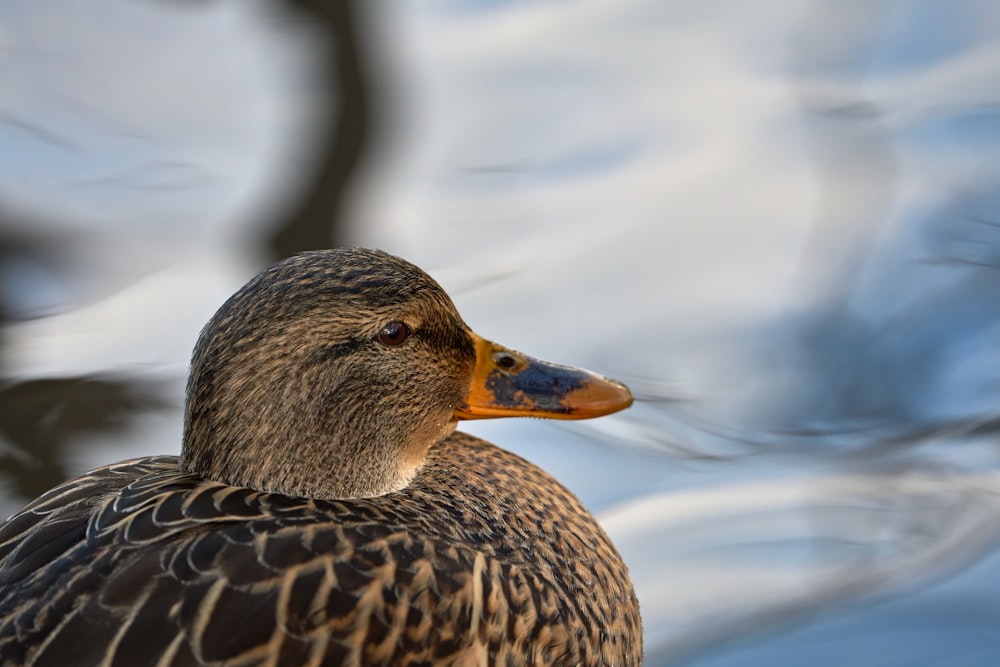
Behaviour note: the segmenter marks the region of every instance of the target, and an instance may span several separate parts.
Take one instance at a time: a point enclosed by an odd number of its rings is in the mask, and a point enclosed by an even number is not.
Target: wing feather
[[[553,499],[538,499],[538,516],[504,518],[517,499],[499,498],[494,507],[468,508],[444,496],[415,490],[397,500],[309,501],[234,488],[179,472],[175,457],[159,457],[128,462],[94,471],[39,498],[0,528],[0,665],[82,665],[184,667],[199,665],[387,665],[432,664],[574,665],[627,664],[609,657],[612,645],[639,636],[633,599],[623,629],[605,649],[598,613],[627,575],[604,566],[603,543],[555,534],[555,521],[541,528]],[[537,557],[550,540],[561,551]],[[502,489],[503,479],[475,482]],[[590,531],[589,524],[559,530]],[[498,462],[477,469],[494,470]]]

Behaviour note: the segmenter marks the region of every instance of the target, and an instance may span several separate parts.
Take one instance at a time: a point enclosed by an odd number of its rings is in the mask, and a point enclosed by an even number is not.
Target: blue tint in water
[[[905,667],[938,665],[978,667],[994,666],[1000,653],[1000,555],[994,554],[955,577],[912,593],[863,607],[851,606],[820,614],[817,619],[785,632],[733,642],[714,652],[708,652],[691,662],[671,663],[704,667],[748,667],[760,665],[809,665],[813,667],[840,667],[844,665],[867,667]],[[653,660],[650,667],[662,664]]]

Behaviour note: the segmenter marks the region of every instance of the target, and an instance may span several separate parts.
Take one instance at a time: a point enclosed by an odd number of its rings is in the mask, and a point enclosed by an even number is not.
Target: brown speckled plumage
[[[269,429],[265,438],[223,427],[231,444],[185,442],[185,464],[170,456],[137,459],[101,468],[49,491],[0,527],[0,665],[270,665],[640,665],[641,631],[637,600],[620,557],[598,524],[571,493],[533,464],[479,439],[457,432],[430,446],[425,459],[403,486],[374,497],[336,498],[322,474],[343,476],[380,452],[348,459],[346,468],[321,449],[327,440],[309,437],[325,428],[373,428],[371,407],[344,408],[364,415],[338,424],[319,414],[286,420],[284,438],[305,439],[305,455],[295,458],[296,442],[280,443]],[[466,330],[444,294],[428,277],[430,295],[388,295],[384,304],[354,303],[349,328],[335,317],[316,329],[302,324],[316,319],[315,303],[292,305],[301,321],[260,325],[306,342],[275,355],[257,326],[240,335],[256,337],[276,361],[253,365],[266,383],[288,364],[329,369],[329,357],[315,357],[315,345],[347,344],[369,366],[374,358],[383,369],[360,374],[407,373],[401,356],[389,364],[380,349],[357,351],[371,340],[370,323],[422,313],[413,331],[429,332],[407,352],[441,377],[428,380],[447,390],[423,402],[403,388],[401,409],[431,415],[441,403],[451,411],[462,396],[447,395],[451,384],[468,382],[471,351],[459,333]],[[359,401],[372,398],[357,383],[357,356],[350,371],[322,388]],[[352,260],[378,263],[389,256],[361,251],[332,251],[312,257],[312,263]],[[230,461],[225,475],[206,480],[190,448],[215,447],[208,466]],[[298,406],[329,405],[329,391],[276,389]],[[222,318],[231,317],[232,299],[206,330],[195,356],[195,378]],[[397,424],[421,424],[388,416],[395,454],[414,447]],[[270,484],[268,467],[239,462],[282,460],[286,471]],[[309,498],[279,493],[288,484],[299,484]],[[193,379],[188,401],[207,390]],[[318,368],[297,369],[322,385]],[[375,403],[398,389],[381,385]],[[247,319],[238,313],[226,326],[242,327]],[[378,447],[387,442],[369,438],[357,446]],[[227,368],[210,355],[216,377]],[[239,347],[240,336],[228,332],[228,345]],[[392,469],[374,485],[397,479]],[[273,318],[266,307],[251,318]],[[373,319],[357,314],[378,311]]]

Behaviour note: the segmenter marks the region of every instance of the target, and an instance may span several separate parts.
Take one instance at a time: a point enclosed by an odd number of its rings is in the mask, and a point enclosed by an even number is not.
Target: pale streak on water
[[[577,492],[599,514],[629,563],[644,609],[649,664],[732,665],[783,664],[988,664],[1000,649],[997,428],[1000,382],[999,274],[1000,10],[985,2],[644,2],[518,3],[372,3],[365,14],[391,131],[356,186],[351,216],[353,241],[400,253],[437,275],[474,329],[534,355],[591,368],[629,381],[640,400],[630,412],[590,424],[482,423],[475,431],[540,463]],[[9,206],[45,212],[61,222],[46,234],[67,239],[68,278],[20,269],[5,287],[32,318],[8,326],[2,368],[19,379],[97,372],[141,375],[162,382],[175,407],[143,417],[116,441],[81,444],[77,470],[129,456],[177,451],[183,368],[199,326],[257,264],[244,249],[309,161],[309,97],[299,86],[310,55],[307,29],[225,2],[191,13],[156,5],[120,6],[98,20],[65,2],[59,20],[29,4],[0,9],[0,71],[13,82],[0,100],[0,193]]]

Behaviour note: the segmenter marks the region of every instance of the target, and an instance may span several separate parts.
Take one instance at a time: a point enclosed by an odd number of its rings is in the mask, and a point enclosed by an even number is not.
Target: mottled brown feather
[[[98,469],[39,498],[0,530],[0,587],[0,652],[4,665],[139,664],[353,665],[460,664],[464,656],[481,656],[494,665],[634,665],[640,663],[641,635],[637,603],[625,569],[607,536],[572,494],[541,470],[515,455],[458,432],[433,448],[426,463],[408,488],[373,499],[305,500],[222,485],[178,470],[176,457],[144,458]]]

